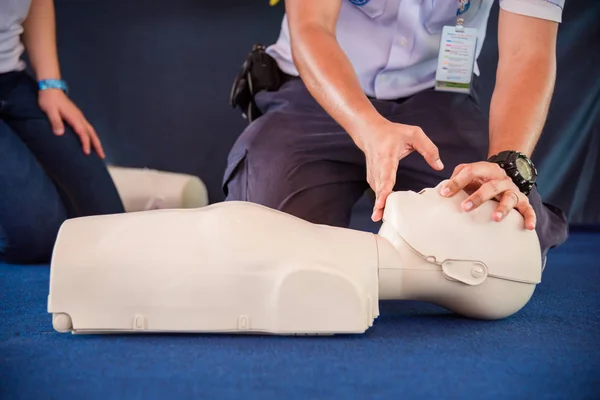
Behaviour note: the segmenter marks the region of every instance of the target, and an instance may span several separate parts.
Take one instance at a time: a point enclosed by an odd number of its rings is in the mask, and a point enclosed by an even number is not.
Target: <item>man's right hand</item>
[[[400,161],[414,151],[420,153],[431,167],[437,170],[443,170],[443,164],[440,159],[438,149],[420,127],[393,123],[386,120],[371,128],[369,132],[365,132],[361,135],[357,135],[360,139],[359,147],[365,152],[367,168],[367,181],[376,194],[376,199],[371,219],[376,222],[382,219],[386,200],[393,190],[395,183],[398,166]]]
[[[381,220],[386,200],[393,189],[399,161],[415,150],[422,154],[430,165],[437,170],[444,168],[439,160],[438,149],[419,127],[392,123],[380,115],[364,93],[354,69],[346,54],[337,42],[336,31],[337,23],[343,0],[287,0],[285,3],[289,26],[293,60],[307,89],[328,114],[346,130],[366,156],[368,182],[377,195],[372,218],[375,222]]]

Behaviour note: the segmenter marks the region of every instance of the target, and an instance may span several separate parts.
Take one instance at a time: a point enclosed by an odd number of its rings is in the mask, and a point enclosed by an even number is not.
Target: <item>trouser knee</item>
[[[287,181],[280,173],[283,169],[282,165],[271,165],[265,162],[259,157],[253,157],[247,153],[243,157],[234,160],[226,175],[224,185],[224,190],[226,194],[226,201],[247,201],[263,205],[274,209],[281,210],[283,205],[284,199],[292,194],[289,188],[291,182]]]

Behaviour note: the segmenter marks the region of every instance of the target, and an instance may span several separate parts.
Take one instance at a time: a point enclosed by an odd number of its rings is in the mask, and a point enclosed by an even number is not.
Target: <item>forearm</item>
[[[556,44],[558,23],[548,20],[524,16],[501,9],[499,18],[498,37],[499,60],[495,88],[490,105],[489,156],[508,150],[515,150],[531,156],[540,136],[545,123],[556,77]]]
[[[31,66],[38,80],[49,79],[60,79],[60,71],[57,52],[56,39],[55,14],[53,0],[32,0],[30,10],[28,16],[24,22],[23,42],[27,52]]]
[[[501,61],[498,69],[495,89],[492,97],[490,109],[489,156],[493,155],[505,150],[516,150],[530,156],[538,141],[545,123],[554,87],[556,71],[556,64],[554,54],[542,53],[519,57],[512,57],[508,60]]]
[[[335,34],[323,27],[317,26],[310,26],[297,28],[292,43],[292,51],[294,58],[294,62],[307,88],[320,105],[346,130],[358,146],[362,148],[362,135],[370,129],[373,125],[384,121],[383,117],[377,112],[365,94],[361,87],[353,67],[336,40]]]

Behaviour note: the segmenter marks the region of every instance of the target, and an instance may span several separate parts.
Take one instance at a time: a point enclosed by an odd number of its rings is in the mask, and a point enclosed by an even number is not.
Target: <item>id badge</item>
[[[470,94],[474,65],[477,40],[477,29],[473,28],[446,26],[443,29],[437,65],[435,90]]]

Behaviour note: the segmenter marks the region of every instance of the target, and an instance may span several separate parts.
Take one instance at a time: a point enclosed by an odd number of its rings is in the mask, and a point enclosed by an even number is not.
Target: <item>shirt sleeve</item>
[[[562,16],[565,0],[500,0],[500,7],[504,10],[518,14],[558,22],[562,22]]]

